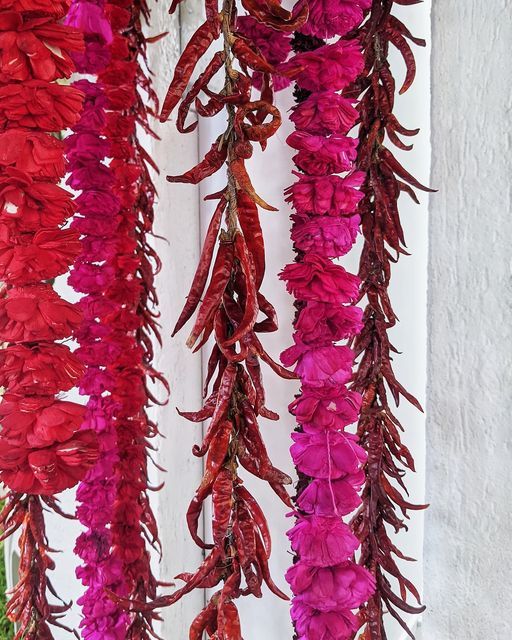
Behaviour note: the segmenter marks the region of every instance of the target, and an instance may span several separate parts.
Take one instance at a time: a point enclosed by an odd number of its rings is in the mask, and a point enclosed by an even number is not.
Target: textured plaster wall
[[[473,640],[511,638],[512,610],[510,527],[512,520],[510,489],[512,441],[511,428],[512,399],[511,244],[512,239],[510,185],[512,171],[510,126],[512,69],[509,46],[512,40],[512,14],[509,0],[476,1],[433,0],[432,113],[433,183],[440,192],[431,198],[430,225],[429,308],[429,369],[427,443],[427,500],[433,504],[426,515],[425,566],[425,595],[429,609],[424,618],[424,640]]]

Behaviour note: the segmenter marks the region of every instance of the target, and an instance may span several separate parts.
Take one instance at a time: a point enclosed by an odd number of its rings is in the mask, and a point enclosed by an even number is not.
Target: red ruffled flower
[[[43,449],[31,450],[11,446],[0,436],[0,480],[8,487],[16,492],[43,495],[52,495],[72,487],[82,480],[90,467],[95,463],[98,455],[97,436],[91,431],[84,429],[68,440]]]
[[[50,132],[57,132],[72,126],[76,123],[79,118],[83,100],[83,94],[73,87],[54,84],[38,80],[31,80],[23,83],[9,84],[0,87],[0,128],[17,126],[38,129]]]
[[[75,403],[58,400],[49,396],[31,396],[23,397],[7,394],[0,404],[0,417],[2,428],[0,439],[14,448],[41,448],[49,446],[57,442],[64,442],[79,430],[84,419],[85,407]]]
[[[75,306],[64,300],[48,285],[42,284],[37,286],[23,287],[9,290],[4,298],[0,299],[0,340],[7,342],[33,342],[58,340],[69,337],[79,326],[81,319],[81,313]]]
[[[42,280],[51,279],[66,272],[80,253],[81,247],[78,232],[67,229],[43,229],[33,234],[13,234],[9,226],[0,224],[0,280],[8,281],[12,284],[21,285],[39,282]]]
[[[69,192],[54,184],[41,182],[34,182],[29,175],[8,166],[0,178],[0,219],[2,223],[11,225],[21,231],[35,231],[41,228],[60,226],[67,219],[73,215],[75,208]]]
[[[30,12],[44,14],[53,16],[55,18],[62,18],[67,12],[71,3],[71,0],[0,0],[0,10],[11,10],[19,12]]]
[[[24,19],[19,13],[11,12],[0,13],[0,82],[7,83],[13,80],[22,82],[33,78],[50,82],[66,77],[70,77],[74,70],[74,65],[69,53],[83,49],[83,39],[78,30],[55,23],[53,18]]]
[[[37,179],[46,179],[58,181],[65,174],[65,164],[63,143],[52,135],[40,132],[33,132],[21,129],[10,129],[0,133],[0,167],[12,167]]]
[[[12,345],[0,351],[0,385],[8,388],[10,393],[25,395],[44,395],[51,396],[70,389],[75,386],[84,373],[84,366],[66,345],[58,344],[48,344],[42,343],[34,346]]]

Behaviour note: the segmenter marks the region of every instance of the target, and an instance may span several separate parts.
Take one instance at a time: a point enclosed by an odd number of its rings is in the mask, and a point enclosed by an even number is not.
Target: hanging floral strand
[[[296,300],[294,345],[281,355],[282,362],[288,366],[295,364],[302,390],[289,408],[299,424],[293,436],[292,455],[299,477],[296,500],[296,525],[288,532],[295,555],[293,566],[286,575],[294,594],[292,617],[299,640],[314,640],[325,637],[347,640],[361,625],[352,611],[368,600],[376,585],[370,573],[355,563],[353,555],[360,544],[343,519],[361,503],[358,493],[364,480],[362,468],[366,457],[355,436],[345,429],[358,420],[361,396],[346,387],[352,376],[354,354],[348,347],[339,345],[340,340],[351,340],[361,329],[361,310],[354,306],[359,294],[359,280],[333,261],[349,252],[355,242],[361,220],[355,211],[362,196],[359,189],[365,174],[353,171],[358,141],[347,135],[359,116],[352,102],[338,94],[362,71],[363,61],[358,40],[342,39],[328,45],[323,38],[345,35],[361,23],[368,2],[361,0],[330,2],[311,0],[309,20],[293,39],[294,57],[282,68],[297,81],[295,95],[297,102],[291,117],[296,129],[286,141],[296,150],[297,182],[287,190],[288,199],[294,208],[292,238],[297,255],[294,263],[286,266],[280,276]]]
[[[76,199],[79,215],[75,217],[72,227],[81,234],[82,251],[74,266],[69,282],[77,292],[85,294],[80,303],[83,313],[82,325],[77,334],[79,345],[76,354],[87,369],[80,383],[80,392],[89,397],[83,428],[93,428],[97,432],[100,454],[97,462],[77,489],[77,516],[86,529],[78,538],[75,551],[84,564],[77,569],[77,576],[87,588],[79,600],[83,616],[80,624],[84,637],[92,640],[108,637],[112,640],[125,640],[129,616],[110,599],[106,590],[125,594],[122,562],[112,554],[112,532],[110,528],[116,494],[115,466],[118,461],[116,430],[116,402],[112,396],[115,381],[106,369],[119,353],[119,346],[112,339],[109,318],[114,306],[104,297],[115,276],[112,263],[117,246],[117,232],[120,222],[120,200],[112,191],[115,178],[105,159],[110,155],[110,142],[105,136],[107,117],[105,91],[99,83],[79,79],[74,86],[86,95],[81,118],[66,141],[70,172],[69,185],[82,192]],[[77,72],[94,75],[103,70],[109,62],[109,45],[112,41],[112,30],[105,16],[105,2],[77,0],[71,8],[66,21],[84,33],[85,51],[75,56]]]
[[[0,519],[3,540],[21,527],[19,582],[13,589],[6,613],[18,626],[15,639],[47,640],[53,636],[49,625],[64,626],[58,621],[68,606],[49,604],[47,591],[56,596],[46,574],[54,565],[46,537],[43,510],[44,504],[61,514],[55,495],[80,481],[97,457],[96,437],[91,430],[80,430],[85,407],[60,399],[61,392],[70,390],[82,376],[83,366],[64,342],[80,325],[79,309],[60,298],[50,284],[55,277],[66,272],[80,250],[77,231],[63,228],[75,208],[70,193],[57,186],[66,171],[63,143],[53,134],[77,123],[84,95],[75,88],[61,85],[55,81],[70,76],[74,69],[70,55],[83,49],[80,32],[58,23],[70,7],[67,1],[0,0],[0,167],[0,280],[5,283],[5,295],[0,302],[0,341],[9,345],[0,352],[0,385],[6,389],[0,408],[0,480],[11,490]]]
[[[105,293],[105,298],[111,306],[107,326],[111,327],[110,339],[118,350],[105,370],[113,381],[112,397],[116,404],[115,410],[118,457],[115,472],[116,487],[112,523],[112,554],[121,563],[126,601],[144,602],[155,599],[158,583],[152,571],[147,543],[159,548],[158,529],[148,496],[148,440],[158,434],[157,426],[148,419],[147,410],[149,403],[158,401],[149,389],[149,382],[160,381],[166,386],[165,380],[153,368],[152,334],[159,340],[158,326],[150,305],[157,302],[153,279],[160,262],[145,238],[152,231],[154,190],[146,163],[153,163],[138,141],[137,125],[150,132],[141,90],[152,100],[154,96],[147,74],[143,69],[146,42],[142,32],[141,19],[150,15],[144,1],[129,3],[123,0],[111,0],[105,7],[114,36],[110,49],[109,65],[98,75],[107,99],[107,130],[110,144],[111,170],[114,178],[113,191],[121,203],[114,253],[108,263],[112,271],[112,281]],[[129,640],[145,640],[153,635],[152,623],[155,613],[138,611],[131,615],[125,637]]]
[[[196,543],[209,552],[197,572],[177,576],[186,583],[173,594],[154,601],[153,607],[172,604],[195,588],[214,588],[221,585],[191,625],[190,638],[199,640],[205,631],[209,636],[241,639],[240,621],[234,601],[241,596],[260,596],[263,582],[280,597],[287,598],[274,584],[269,574],[270,541],[267,523],[261,509],[243,484],[238,472],[240,466],[268,483],[286,504],[291,505],[284,487],[291,479],[270,463],[257,421],[259,415],[276,421],[278,416],[266,408],[260,365],[261,360],[283,377],[292,376],[266,354],[256,334],[277,330],[275,312],[260,290],[265,270],[265,253],[257,209],[275,210],[255,193],[245,167],[245,160],[252,155],[254,141],[264,146],[280,125],[280,114],[267,97],[252,103],[250,73],[257,71],[264,75],[263,84],[269,85],[273,68],[261,55],[248,37],[241,37],[236,30],[235,0],[224,0],[221,12],[215,0],[205,0],[207,19],[185,48],[163,105],[161,120],[166,121],[179,102],[177,125],[182,132],[194,130],[198,123],[185,124],[192,103],[200,115],[210,117],[226,109],[228,128],[214,143],[202,162],[184,175],[168,177],[171,182],[196,183],[226,167],[227,187],[206,199],[218,202],[208,229],[200,261],[186,304],[175,328],[174,334],[198,311],[187,345],[197,351],[213,336],[215,343],[208,364],[204,406],[200,411],[181,414],[193,422],[210,421],[203,443],[193,449],[196,456],[206,456],[205,474],[188,511],[187,520],[190,532]],[[251,17],[276,30],[291,32],[306,20],[304,11],[295,19],[274,1],[265,3],[244,0],[243,5]],[[213,543],[203,542],[197,530],[205,499],[211,496],[213,510]],[[219,38],[222,44],[191,88],[185,93],[197,62]],[[224,88],[219,94],[208,86],[220,69],[226,71]],[[180,1],[174,1],[170,12],[175,10]],[[202,92],[207,97],[204,104],[199,97]],[[209,283],[207,277],[214,262]]]
[[[377,589],[362,613],[365,624],[363,640],[387,640],[383,614],[388,613],[413,637],[402,615],[420,613],[425,608],[407,603],[409,594],[420,603],[418,591],[397,565],[395,558],[406,559],[390,538],[388,527],[397,532],[405,528],[409,510],[425,508],[409,502],[395,485],[407,493],[404,481],[405,469],[414,470],[414,462],[408,449],[401,440],[400,433],[402,426],[389,405],[388,390],[397,405],[401,396],[421,410],[419,403],[396,379],[391,366],[392,354],[397,352],[390,342],[388,332],[397,322],[389,297],[391,266],[401,254],[406,254],[398,207],[398,197],[404,192],[418,202],[414,189],[429,191],[404,169],[385,145],[385,137],[403,151],[412,148],[402,142],[398,135],[413,136],[419,131],[403,128],[394,115],[395,83],[388,60],[389,45],[394,45],[403,56],[408,71],[399,93],[407,91],[415,78],[415,62],[408,40],[424,47],[424,41],[413,37],[405,25],[392,14],[393,0],[373,0],[369,17],[359,32],[365,64],[362,76],[345,94],[350,98],[360,97],[359,147],[356,167],[367,175],[362,188],[364,196],[359,205],[364,240],[359,273],[362,282],[361,293],[367,300],[363,318],[363,330],[354,342],[354,350],[360,359],[352,389],[362,394],[362,406],[358,429],[361,445],[367,450],[366,481],[363,492],[363,503],[353,521],[353,530],[362,544],[360,561],[375,577]],[[396,0],[395,5],[416,4],[412,0]]]

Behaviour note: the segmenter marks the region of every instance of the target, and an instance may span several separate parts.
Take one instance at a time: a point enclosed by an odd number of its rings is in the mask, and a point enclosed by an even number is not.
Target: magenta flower
[[[313,252],[329,258],[339,257],[348,253],[355,241],[359,230],[360,219],[358,215],[341,218],[336,218],[328,216],[311,218],[297,214],[292,217],[294,223],[291,236],[297,248],[304,252]]]
[[[346,610],[329,612],[320,612],[299,601],[295,600],[292,606],[291,613],[298,636],[298,640],[348,640],[360,626],[358,619],[350,610]]]
[[[306,431],[313,429],[341,429],[357,421],[361,403],[361,397],[358,393],[347,390],[343,385],[334,389],[330,387],[304,387],[301,395],[290,404],[289,409]]]
[[[363,9],[368,8],[371,4],[371,0],[308,0],[309,12],[309,18],[307,22],[301,30],[304,34],[324,39],[330,38],[334,36],[343,36],[360,24],[363,18]]]
[[[291,366],[297,361],[295,371],[299,376],[303,384],[314,387],[321,387],[325,385],[340,385],[348,382],[351,378],[354,354],[351,349],[345,346],[336,346],[332,345],[312,348],[300,343],[297,343],[281,354],[281,360],[285,366]],[[293,340],[298,340],[296,335]]]
[[[358,117],[358,111],[352,106],[353,101],[343,97],[337,93],[330,91],[326,91],[318,93],[313,93],[305,100],[293,108],[293,112],[290,118],[297,130],[302,130],[315,135],[345,134],[353,127]]]
[[[365,602],[373,592],[375,584],[375,579],[366,569],[352,562],[346,562],[336,566],[328,567],[313,567],[299,561],[287,571],[286,579],[296,597],[296,602],[301,602],[319,611],[329,611],[343,609],[355,609]]]
[[[357,139],[338,134],[334,134],[327,138],[318,135],[314,135],[301,131],[295,131],[286,140],[291,147],[299,151],[293,158],[296,165],[305,172],[310,175],[320,176],[347,171],[351,169],[357,156]]]
[[[320,346],[332,343],[359,333],[362,327],[362,309],[354,306],[336,306],[326,303],[310,301],[300,312],[295,325],[300,341],[307,345]]]
[[[362,172],[355,172],[344,178],[337,176],[307,176],[303,174],[295,174],[300,178],[297,182],[286,190],[287,200],[295,209],[299,213],[336,216],[349,214],[353,214],[363,196],[359,189],[364,180],[365,176]]]
[[[289,61],[281,66],[291,78],[296,81],[301,88],[314,92],[327,90],[338,91],[344,88],[356,79],[363,72],[364,65],[359,42],[354,40],[346,41],[340,40],[333,44],[323,46],[315,50],[297,54]]]
[[[359,278],[347,272],[343,267],[334,264],[329,260],[317,255],[312,254],[304,256],[303,263],[295,263],[285,266],[279,277],[286,282],[287,291],[291,293],[299,300],[310,300],[333,304],[350,302],[356,299],[359,293]]]
[[[351,513],[361,505],[361,499],[358,492],[365,481],[364,470],[360,470],[355,474],[350,474],[345,477],[331,481],[324,479],[315,479],[303,490],[297,500],[297,507],[306,513],[321,516],[332,516],[334,512],[341,516]]]
[[[303,473],[314,478],[327,479],[338,479],[350,474],[357,474],[362,463],[366,460],[366,453],[356,442],[356,437],[351,434],[346,434],[334,431],[323,431],[315,433],[292,433],[294,444],[289,448],[296,467]]]
[[[338,517],[307,516],[300,519],[296,524],[287,534],[291,542],[292,549],[299,555],[301,561],[312,566],[332,566],[344,562],[349,558],[359,545],[357,538],[353,535],[348,526]]]

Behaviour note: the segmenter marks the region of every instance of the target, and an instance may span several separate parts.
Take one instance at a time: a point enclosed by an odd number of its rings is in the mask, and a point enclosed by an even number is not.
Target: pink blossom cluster
[[[296,300],[294,344],[281,355],[283,365],[294,366],[301,382],[301,391],[289,408],[298,424],[290,451],[300,477],[295,525],[288,533],[296,561],[286,574],[293,593],[292,617],[299,640],[344,640],[352,637],[360,625],[353,611],[367,601],[375,587],[372,575],[353,560],[360,543],[343,519],[361,504],[360,491],[364,478],[365,452],[347,427],[357,421],[361,402],[361,396],[349,389],[354,361],[352,349],[338,342],[352,339],[362,328],[362,312],[355,304],[359,295],[360,280],[333,261],[348,253],[356,240],[360,223],[356,210],[362,195],[359,189],[365,176],[353,169],[357,154],[357,141],[348,135],[359,116],[353,102],[337,93],[356,79],[363,69],[362,55],[357,40],[342,40],[310,50],[307,46],[285,64],[287,72],[297,83],[301,98],[291,117],[296,129],[288,138],[289,145],[296,150],[297,181],[286,192],[294,211],[291,235],[298,259],[284,268],[280,276]],[[320,38],[344,35],[360,23],[369,4],[368,0],[310,0],[310,18],[301,35]]]
[[[99,458],[77,490],[77,516],[86,529],[77,539],[75,551],[82,561],[76,575],[87,588],[79,600],[83,614],[81,624],[83,637],[88,640],[121,640],[125,638],[128,621],[127,615],[109,597],[105,589],[124,595],[124,580],[122,563],[112,554],[112,533],[110,528],[116,497],[115,467],[118,462],[118,453],[115,417],[118,403],[113,392],[116,382],[107,366],[119,356],[119,346],[109,340],[110,325],[116,314],[116,305],[105,298],[104,293],[113,284],[114,272],[111,264],[116,252],[116,232],[119,222],[120,200],[112,191],[114,176],[104,160],[110,156],[110,144],[103,134],[107,125],[107,100],[102,85],[81,79],[73,85],[85,95],[84,109],[80,120],[67,140],[67,152],[70,168],[69,185],[81,192],[76,199],[78,213],[72,225],[81,235],[82,251],[69,278],[70,283],[76,291],[84,295],[80,302],[84,320],[77,333],[79,347],[76,352],[86,370],[80,384],[80,393],[90,396],[83,426],[97,432],[100,452]],[[108,46],[112,40],[112,31],[104,13],[104,2],[78,0],[72,6],[67,19],[69,23],[80,28],[85,34],[86,49],[75,62],[82,73],[96,74],[108,59]]]

